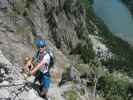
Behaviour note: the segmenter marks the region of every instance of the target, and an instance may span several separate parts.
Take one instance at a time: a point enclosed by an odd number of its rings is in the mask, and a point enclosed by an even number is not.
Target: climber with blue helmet
[[[37,55],[36,53],[36,57],[33,58],[36,59],[37,59],[37,65],[30,71],[33,76],[34,74],[36,78],[35,79],[36,82],[38,80],[40,84],[40,96],[47,98],[47,94],[50,83],[50,79],[49,68],[50,60],[50,56],[47,52],[47,47],[48,49],[47,42],[47,41],[41,38],[39,38],[35,40],[35,44],[38,50]]]

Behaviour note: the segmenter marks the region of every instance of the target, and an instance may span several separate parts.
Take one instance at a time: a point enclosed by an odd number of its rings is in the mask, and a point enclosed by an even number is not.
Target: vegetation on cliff
[[[130,95],[133,87],[129,81],[129,80],[123,78],[119,79],[118,79],[114,77],[115,75],[118,76],[118,74],[113,72],[117,71],[123,73],[125,73],[132,78],[133,76],[133,69],[132,65],[133,59],[133,47],[127,42],[123,40],[118,37],[113,35],[113,33],[111,33],[102,20],[95,16],[91,7],[87,6],[88,7],[85,7],[87,12],[89,12],[86,15],[88,19],[88,20],[92,19],[97,26],[99,30],[98,36],[103,38],[102,41],[109,49],[114,55],[115,53],[115,57],[105,60],[101,60],[102,66],[105,66],[109,71],[109,73],[108,74],[103,76],[98,79],[97,88],[98,92],[99,90],[101,91],[97,93],[103,94],[101,95],[108,100],[130,100],[132,97],[132,95]],[[93,33],[94,35],[94,30]],[[125,76],[126,78],[126,75]],[[115,94],[117,95],[114,95]]]

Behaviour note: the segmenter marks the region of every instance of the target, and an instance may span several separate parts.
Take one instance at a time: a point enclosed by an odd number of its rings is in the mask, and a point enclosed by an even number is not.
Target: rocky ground
[[[10,61],[4,56],[2,51],[0,51],[0,99],[3,100],[38,100],[43,100],[43,99],[39,97],[37,90],[32,88],[32,83],[34,79],[33,75],[26,80],[25,80],[23,75],[19,72],[21,72],[21,68],[19,64],[20,63],[13,63],[15,64],[10,63]],[[74,85],[73,83],[73,85],[69,83],[64,85],[60,87],[59,88],[58,84],[61,79],[61,75],[63,71],[65,68],[65,66],[68,67],[70,66],[67,58],[58,50],[56,51],[55,49],[55,55],[56,55],[59,57],[56,59],[57,63],[56,62],[55,66],[56,67],[51,70],[52,80],[51,78],[52,83],[49,92],[49,100],[65,100],[64,96],[63,96],[65,92],[74,89],[76,91],[81,89],[82,88],[86,88],[81,85],[82,86],[77,86],[80,84]],[[86,94],[86,96],[80,97],[80,93],[79,95],[80,99],[78,100],[84,99],[82,100],[87,100],[87,99],[89,95]],[[11,51],[10,54],[12,53]]]

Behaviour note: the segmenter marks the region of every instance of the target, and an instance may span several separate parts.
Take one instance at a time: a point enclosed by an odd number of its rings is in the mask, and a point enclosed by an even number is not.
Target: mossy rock
[[[77,100],[78,96],[77,92],[73,90],[69,90],[69,91],[64,92],[64,96],[66,100]]]
[[[89,73],[90,69],[88,64],[78,64],[76,67],[78,71],[82,74],[87,73]]]
[[[81,96],[84,96],[85,94],[85,89],[83,88],[81,88],[80,91],[79,91]]]

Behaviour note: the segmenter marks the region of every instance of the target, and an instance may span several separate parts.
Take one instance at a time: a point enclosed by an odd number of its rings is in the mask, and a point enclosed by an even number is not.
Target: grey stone
[[[5,98],[6,99],[10,97],[10,94],[8,90],[6,89],[0,89],[0,98]]]
[[[2,53],[0,49],[0,63],[2,63],[6,65],[11,65],[11,63],[9,61],[9,59],[8,61]]]
[[[9,5],[8,1],[6,0],[0,0],[0,8],[3,9],[8,7]]]

